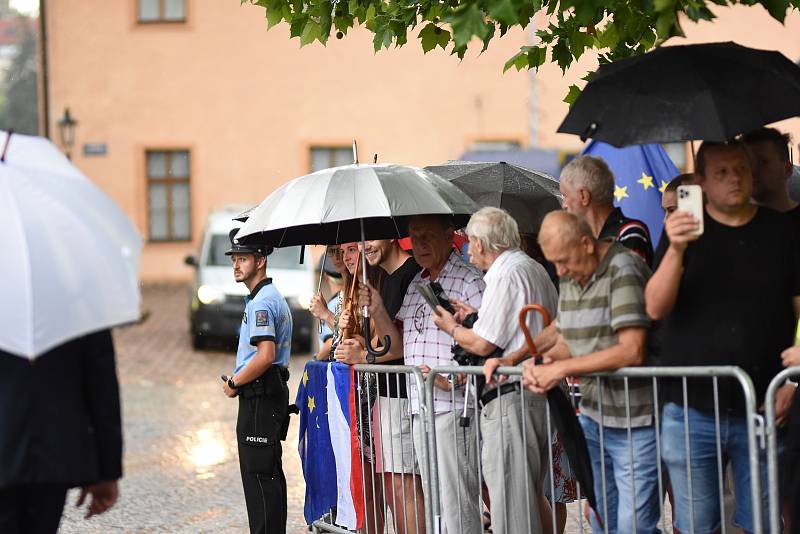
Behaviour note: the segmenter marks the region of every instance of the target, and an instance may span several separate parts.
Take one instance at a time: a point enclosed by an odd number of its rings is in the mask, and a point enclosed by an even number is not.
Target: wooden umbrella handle
[[[521,308],[518,316],[520,327],[523,333],[532,356],[535,357],[539,356],[537,347],[534,342],[527,325],[527,316],[529,312],[534,311],[540,313],[543,318],[543,326],[547,327],[551,321],[549,313],[544,307],[538,304],[527,304]]]

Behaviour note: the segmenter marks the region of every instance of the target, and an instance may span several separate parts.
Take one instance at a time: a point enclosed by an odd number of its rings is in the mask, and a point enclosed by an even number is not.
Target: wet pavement
[[[115,329],[114,333],[121,390],[125,444],[124,459],[124,476],[120,483],[120,497],[116,506],[105,514],[86,520],[74,505],[79,490],[69,492],[60,533],[99,533],[116,532],[149,533],[248,532],[247,519],[239,472],[235,433],[238,400],[226,398],[221,390],[220,374],[231,374],[234,362],[234,347],[216,346],[206,351],[193,352],[188,329],[189,290],[187,286],[164,285],[143,287],[143,308],[150,314],[144,323]],[[289,506],[287,533],[307,532],[302,514],[305,487],[297,451],[297,417],[293,417],[283,456],[287,481]],[[290,399],[294,398],[307,355],[293,355],[291,364]]]

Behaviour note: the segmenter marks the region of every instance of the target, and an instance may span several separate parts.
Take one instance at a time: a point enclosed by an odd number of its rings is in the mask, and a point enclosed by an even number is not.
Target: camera
[[[497,347],[489,356],[482,356],[476,355],[467,351],[462,347],[456,343],[451,348],[451,352],[455,361],[462,366],[482,366],[488,358],[498,357],[502,355],[503,349]],[[471,329],[478,318],[478,314],[474,312],[465,317],[462,323],[463,327]]]
[[[689,193],[685,190],[678,190],[679,198],[687,198],[689,195]]]

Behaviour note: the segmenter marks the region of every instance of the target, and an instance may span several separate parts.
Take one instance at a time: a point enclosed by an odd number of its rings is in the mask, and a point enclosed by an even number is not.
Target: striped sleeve
[[[611,327],[615,332],[627,327],[647,327],[651,324],[645,306],[644,291],[648,275],[646,267],[638,260],[629,254],[622,253],[615,256],[610,267],[614,270],[610,286],[610,311]]]

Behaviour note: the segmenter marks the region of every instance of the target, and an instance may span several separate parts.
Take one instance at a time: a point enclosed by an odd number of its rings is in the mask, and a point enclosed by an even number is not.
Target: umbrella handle
[[[540,358],[537,347],[534,342],[527,325],[527,316],[529,312],[534,311],[540,313],[543,318],[543,326],[546,327],[551,323],[549,312],[543,306],[536,304],[527,304],[520,309],[519,316],[518,315],[520,327],[524,335],[527,344],[532,356],[536,359]]]
[[[365,317],[363,328],[366,348],[369,354],[377,357],[387,354],[391,346],[391,340],[390,336],[386,335],[383,336],[383,348],[379,350],[374,349],[372,346],[371,336],[370,331],[369,318]]]

